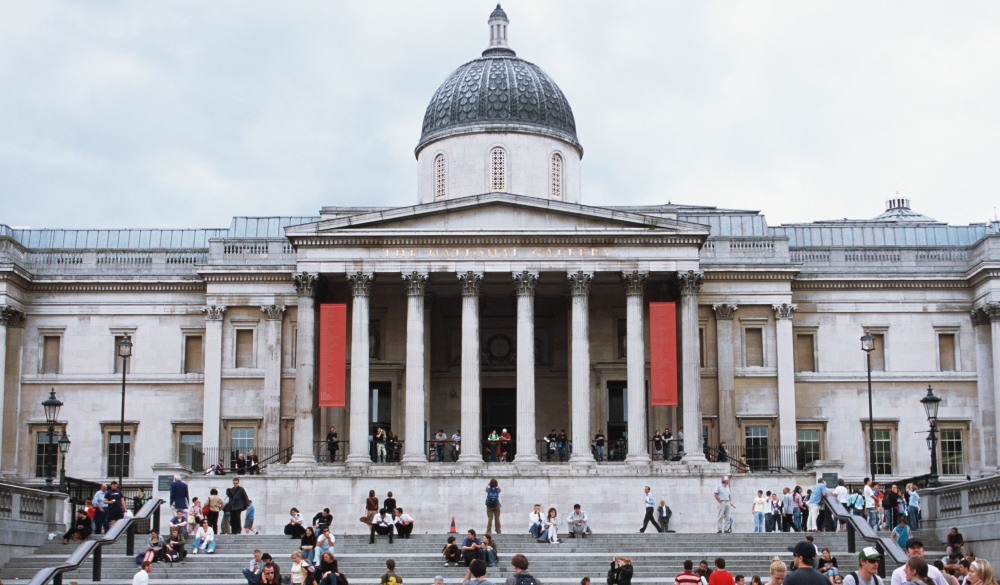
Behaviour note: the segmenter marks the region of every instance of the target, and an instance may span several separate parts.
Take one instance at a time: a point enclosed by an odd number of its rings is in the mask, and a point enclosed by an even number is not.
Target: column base
[[[407,467],[422,467],[428,464],[426,457],[421,454],[404,454],[401,461],[401,465]]]
[[[349,454],[345,460],[345,466],[354,468],[369,467],[372,463],[370,458],[366,455],[362,454]]]
[[[571,455],[570,462],[571,467],[576,468],[591,468],[596,466],[596,460],[591,456],[583,454],[575,455]]]
[[[305,454],[293,454],[286,466],[293,467],[316,467],[317,465],[316,457]]]
[[[459,455],[457,463],[464,466],[474,466],[476,467],[483,466],[485,463],[482,458],[482,457],[476,454],[469,454],[463,453]]]
[[[709,462],[705,457],[703,452],[699,451],[692,453],[687,453],[682,457],[681,461],[686,464],[708,464]]]
[[[518,467],[533,467],[539,465],[540,461],[536,453],[522,454],[518,453],[513,460],[514,465]]]
[[[626,456],[625,462],[630,465],[649,465],[651,461],[649,454],[642,453],[644,454],[630,454]]]

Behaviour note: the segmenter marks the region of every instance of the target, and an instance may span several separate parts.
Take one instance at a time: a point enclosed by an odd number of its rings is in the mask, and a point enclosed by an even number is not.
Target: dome
[[[577,138],[574,116],[568,101],[555,82],[537,65],[519,58],[506,44],[506,16],[498,5],[491,16],[491,45],[480,58],[461,65],[439,87],[428,104],[423,121],[422,134],[416,149],[417,154],[431,142],[455,135],[486,132],[509,132],[542,135],[564,141],[572,146],[582,154],[582,148]]]

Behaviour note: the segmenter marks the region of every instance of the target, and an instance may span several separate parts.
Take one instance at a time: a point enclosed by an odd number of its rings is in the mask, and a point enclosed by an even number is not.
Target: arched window
[[[506,192],[506,154],[503,148],[496,147],[491,150],[490,156],[491,176],[491,183],[490,188],[492,192]]]
[[[550,167],[550,196],[554,199],[562,199],[563,195],[563,159],[560,154],[555,153],[551,156]]]
[[[447,179],[445,158],[443,154],[439,154],[435,157],[434,164],[434,169],[435,199],[441,199],[446,197],[446,185]]]

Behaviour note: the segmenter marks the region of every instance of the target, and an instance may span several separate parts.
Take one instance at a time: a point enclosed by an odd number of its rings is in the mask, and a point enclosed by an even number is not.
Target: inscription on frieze
[[[612,257],[613,248],[601,247],[533,247],[529,248],[509,247],[464,247],[462,248],[386,248],[381,251],[384,258],[434,258],[461,259],[472,258],[476,259],[547,258],[591,258]]]

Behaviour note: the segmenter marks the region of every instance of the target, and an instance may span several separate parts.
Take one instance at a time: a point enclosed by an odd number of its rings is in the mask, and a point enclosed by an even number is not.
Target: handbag
[[[189,515],[187,521],[188,524],[192,525],[196,524],[196,521],[194,516],[193,515]]]

